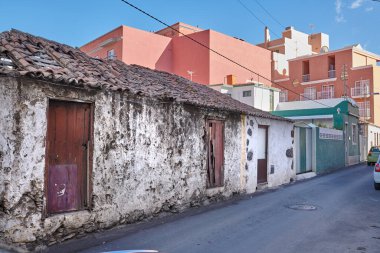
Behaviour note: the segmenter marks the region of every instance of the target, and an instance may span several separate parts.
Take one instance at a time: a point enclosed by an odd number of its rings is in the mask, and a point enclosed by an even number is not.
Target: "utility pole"
[[[347,65],[345,64],[343,64],[343,67],[341,75],[341,79],[343,82],[344,88],[344,92],[343,96],[344,96],[346,100],[347,98],[347,86],[346,81],[348,80]]]

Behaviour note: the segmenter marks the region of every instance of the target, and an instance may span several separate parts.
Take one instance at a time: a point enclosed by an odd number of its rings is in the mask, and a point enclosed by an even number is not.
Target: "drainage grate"
[[[312,211],[319,209],[317,207],[317,206],[312,205],[308,204],[296,204],[287,206],[289,208],[295,210]]]

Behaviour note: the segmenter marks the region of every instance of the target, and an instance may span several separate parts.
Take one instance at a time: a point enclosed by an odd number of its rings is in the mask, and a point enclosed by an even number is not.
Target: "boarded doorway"
[[[258,127],[258,143],[257,148],[258,146],[257,153],[258,157],[257,158],[257,182],[260,183],[266,183],[267,181],[267,163],[268,143],[268,126],[260,125]]]
[[[47,213],[50,214],[70,211],[81,210],[89,207],[89,198],[90,156],[92,123],[91,114],[91,104],[74,102],[49,100],[47,131],[47,154],[46,159]]]
[[[217,120],[207,120],[207,138],[208,142],[207,151],[208,155],[207,178],[207,187],[218,187],[223,186],[224,178],[224,168],[223,170],[224,164],[224,125],[223,121]]]

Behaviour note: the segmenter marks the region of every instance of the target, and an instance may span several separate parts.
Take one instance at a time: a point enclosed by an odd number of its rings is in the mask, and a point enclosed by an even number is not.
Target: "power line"
[[[241,5],[256,19],[265,26],[269,28],[269,26],[265,24],[262,20],[257,17],[251,9],[240,0],[237,0],[240,4]],[[297,54],[298,49],[298,45],[297,43],[299,42],[305,46],[307,47],[311,47],[310,46],[309,44],[305,44],[302,40],[296,40],[295,42],[295,46],[293,43],[287,45],[294,47],[294,48],[296,52],[296,56]],[[266,9],[255,0],[258,5],[263,8],[263,10],[269,14],[271,17],[272,15]],[[279,39],[283,38],[272,30],[270,29],[272,34],[273,34]],[[284,28],[286,27],[284,26],[283,26]]]
[[[257,20],[266,27],[268,26],[256,15],[255,15],[253,11],[240,0],[237,0],[242,7],[247,10],[248,14],[249,13]],[[281,36],[280,36],[276,33],[273,31],[272,32],[277,38],[281,38]]]
[[[306,99],[327,107],[330,108],[334,108],[330,106],[322,103],[313,99],[311,99],[301,94],[287,88],[256,72],[227,57],[215,50],[200,42],[185,34],[164,22],[136,6],[126,0],[121,0],[121,1],[142,13],[147,16],[153,19],[176,32],[182,35],[188,39],[203,47],[216,54],[223,58],[244,69],[248,71],[253,74],[257,75],[257,77],[260,77],[282,88],[302,97]]]
[[[263,5],[258,2],[260,1],[255,0],[255,1],[268,15],[278,24],[283,28],[285,28],[285,26],[278,21]]]

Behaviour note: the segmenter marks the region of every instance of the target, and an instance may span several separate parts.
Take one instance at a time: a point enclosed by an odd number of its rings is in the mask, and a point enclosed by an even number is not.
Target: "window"
[[[308,87],[304,89],[304,93],[302,94],[301,95],[300,99],[303,100],[315,100],[316,98],[316,88],[314,87]]]
[[[302,64],[302,81],[305,82],[309,82],[310,80],[310,72],[309,61],[304,61]]]
[[[207,120],[207,165],[207,188],[219,187],[223,186],[224,178],[224,122],[220,120]]]
[[[243,91],[243,97],[251,97],[251,90],[247,90],[249,91]]]
[[[357,144],[358,136],[357,130],[357,126],[356,124],[352,124],[352,144]]]
[[[335,64],[335,56],[329,56],[328,59],[328,77],[330,78],[334,78],[336,77]]]
[[[318,92],[318,99],[327,99],[334,98],[334,85],[323,85],[322,87],[322,91],[320,92]]]
[[[112,50],[107,51],[107,59],[114,59],[116,55],[115,54],[114,49],[110,49]]]
[[[288,102],[288,91],[286,90],[282,90],[279,95],[279,102]]]
[[[352,88],[351,89],[351,96],[354,97],[368,97],[370,94],[369,87],[370,89],[370,84],[369,80],[361,80],[359,81],[355,81],[354,87]]]
[[[357,102],[359,109],[359,113],[360,117],[366,119],[370,118],[371,114],[370,109],[370,105],[371,107],[370,101],[367,101],[363,102]]]

